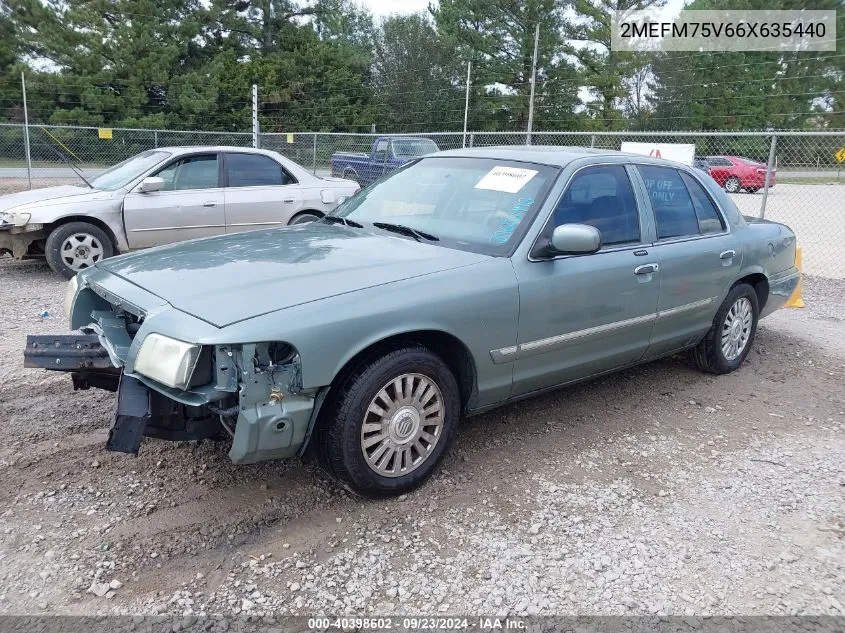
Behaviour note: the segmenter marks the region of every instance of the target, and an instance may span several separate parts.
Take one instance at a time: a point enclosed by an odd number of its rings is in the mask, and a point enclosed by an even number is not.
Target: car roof
[[[277,153],[269,150],[257,149],[252,147],[242,146],[231,146],[211,145],[207,146],[199,145],[191,146],[166,146],[158,147],[153,150],[167,151],[177,155],[188,153],[215,152],[225,151],[243,153],[251,153],[268,155]]]
[[[465,157],[488,158],[526,162],[563,167],[575,160],[589,157],[599,159],[603,157],[629,157],[634,159],[638,162],[677,166],[682,164],[670,160],[655,158],[633,153],[606,149],[566,146],[543,146],[524,145],[520,146],[495,146],[479,148],[467,148],[443,151],[428,155],[428,157]]]

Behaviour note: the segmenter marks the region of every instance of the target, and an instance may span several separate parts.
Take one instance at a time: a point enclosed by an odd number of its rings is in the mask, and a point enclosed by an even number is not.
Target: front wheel
[[[737,369],[747,357],[754,339],[759,316],[759,301],[755,290],[752,286],[742,283],[734,286],[729,293],[717,312],[711,328],[700,343],[692,351],[693,358],[699,369],[708,373],[721,374],[729,373]]]
[[[375,498],[398,495],[416,488],[434,472],[448,448],[460,416],[461,401],[456,380],[449,368],[437,355],[422,346],[408,345],[373,357],[363,362],[332,390],[317,429],[316,444],[318,459],[325,470],[349,489],[363,496]]]
[[[48,235],[45,246],[45,256],[50,267],[56,272],[68,279],[72,278],[77,272],[93,266],[104,259],[110,257],[114,254],[114,247],[108,235],[98,226],[85,222],[70,222],[57,227]]]
[[[320,220],[323,216],[315,212],[309,212],[307,211],[299,213],[292,218],[288,223],[290,226],[314,222]]]

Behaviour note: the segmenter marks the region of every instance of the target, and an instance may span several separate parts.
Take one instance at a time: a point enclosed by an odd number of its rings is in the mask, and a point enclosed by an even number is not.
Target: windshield
[[[428,139],[394,139],[393,144],[394,156],[409,157],[419,157],[439,151],[438,146],[432,141]]]
[[[91,181],[93,187],[100,190],[113,191],[126,185],[148,170],[171,156],[169,152],[154,150],[148,150],[128,159],[106,170]]]
[[[439,245],[493,255],[509,255],[533,220],[559,170],[549,166],[498,159],[458,157],[431,157],[414,162],[360,192],[342,205],[332,214],[358,223],[402,225],[437,238]]]

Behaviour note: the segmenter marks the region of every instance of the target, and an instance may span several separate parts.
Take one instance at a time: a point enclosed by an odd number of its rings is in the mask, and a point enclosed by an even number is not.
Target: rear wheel
[[[343,173],[343,178],[357,182],[360,184],[359,179],[358,173],[354,169],[350,168],[346,168]]]
[[[738,177],[734,176],[730,176],[725,182],[724,188],[727,192],[732,193],[738,193],[741,189],[741,183]]]
[[[110,238],[102,229],[95,225],[85,222],[70,222],[54,228],[47,238],[45,246],[45,256],[50,267],[56,272],[69,279],[79,271],[90,267],[114,254],[114,248]]]
[[[316,441],[318,459],[327,472],[355,493],[369,497],[385,497],[404,493],[420,485],[434,472],[446,452],[458,422],[461,404],[457,382],[446,364],[434,353],[422,346],[410,345],[369,357],[335,387],[317,428]]]
[[[717,312],[711,328],[700,343],[692,351],[693,358],[699,369],[708,373],[721,374],[729,373],[737,369],[747,357],[754,339],[759,316],[759,302],[755,289],[750,285],[743,283],[733,287]]]
[[[292,226],[293,225],[303,224],[313,222],[320,220],[323,216],[316,212],[309,211],[305,211],[297,214],[290,220],[288,224]]]

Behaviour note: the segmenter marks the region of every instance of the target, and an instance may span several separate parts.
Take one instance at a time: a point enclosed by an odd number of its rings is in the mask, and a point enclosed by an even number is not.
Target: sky
[[[393,13],[407,14],[426,10],[429,4],[430,0],[357,0],[358,3],[368,8],[377,16],[384,16]],[[662,15],[666,14],[675,16],[684,5],[684,0],[668,0],[666,7],[659,12]]]
[[[407,14],[426,10],[430,0],[357,0],[357,3],[369,8],[375,16],[384,16],[393,13]]]

